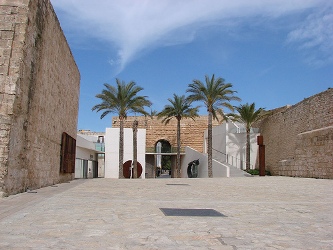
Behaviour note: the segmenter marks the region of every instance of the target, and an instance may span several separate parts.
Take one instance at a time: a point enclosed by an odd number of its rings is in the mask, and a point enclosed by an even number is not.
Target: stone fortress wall
[[[136,119],[138,122],[138,128],[146,129],[146,148],[154,148],[156,144],[159,140],[164,140],[168,141],[171,145],[171,147],[177,147],[177,119],[172,119],[167,126],[160,120],[155,116],[153,118],[141,116],[136,117],[130,116],[124,122],[124,128],[132,128],[133,121]],[[188,146],[200,152],[203,152],[204,132],[208,126],[208,116],[201,116],[194,119],[181,119],[181,148]],[[112,117],[112,128],[119,128],[119,117]],[[219,121],[213,120],[213,126],[219,125]]]
[[[260,131],[264,138],[265,149],[266,153],[266,168],[274,175],[302,177],[323,178],[333,178],[333,89],[331,88],[325,91],[305,99],[297,104],[292,106],[287,106],[274,111],[272,115],[263,120],[260,126]]]
[[[4,195],[13,194],[24,191],[28,188],[38,188],[73,179],[73,174],[60,174],[60,153],[62,132],[65,132],[76,139],[80,76],[80,74],[58,20],[49,0],[0,0],[0,136],[0,192]]]

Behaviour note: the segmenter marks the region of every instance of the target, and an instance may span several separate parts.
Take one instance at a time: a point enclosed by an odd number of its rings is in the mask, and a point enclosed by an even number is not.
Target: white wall
[[[181,177],[184,178],[188,178],[187,173],[187,171],[188,163],[194,160],[195,160],[199,159],[198,174],[198,178],[208,178],[208,160],[206,155],[199,152],[189,147],[185,147],[185,155],[182,160],[181,171]],[[214,160],[213,161],[213,177],[229,177],[230,173],[229,167]]]
[[[119,128],[107,128],[105,136],[105,178],[119,178]],[[138,129],[137,137],[138,147],[138,161],[142,166],[142,174],[140,178],[145,178],[145,161],[146,139],[146,129]],[[124,162],[129,160],[133,160],[133,133],[132,128],[124,128]]]
[[[82,135],[77,135],[76,142],[76,158],[84,159],[89,160],[96,160],[96,153],[95,146],[93,142],[86,139],[81,136]],[[92,155],[92,159],[91,157]]]
[[[226,159],[225,155],[221,153],[226,153],[226,132],[228,127],[228,123],[222,123],[221,125],[214,127],[213,126],[212,134],[212,138],[213,138],[212,142],[212,146],[213,148],[212,153],[213,159],[215,159],[223,163]],[[204,134],[205,142],[206,140],[204,152],[207,152],[207,148],[208,134],[208,130],[206,130]]]
[[[76,159],[75,164],[75,178],[82,178],[84,177],[83,172],[83,163],[80,159]]]
[[[246,163],[246,133],[240,133],[236,134],[230,133],[227,136],[227,144],[226,151],[229,156],[228,158],[228,163],[235,166],[238,168],[244,167],[242,168],[245,169]],[[250,160],[251,168],[254,168],[255,166],[257,155],[258,149],[257,140],[257,136],[260,134],[255,133],[251,133],[250,136],[250,142],[251,140],[250,149]]]
[[[96,160],[96,151],[91,150],[89,149],[78,147],[76,147],[76,158],[87,160]]]
[[[75,173],[75,178],[83,178],[83,167],[82,163],[79,159],[84,160],[88,160],[89,167],[88,165],[88,170],[89,178],[92,178],[93,172],[92,164],[91,160],[97,161],[96,152],[94,143],[83,136],[81,135],[77,135],[76,142],[76,152]]]
[[[219,161],[223,162],[227,162],[232,165],[238,168],[243,167],[245,170],[246,158],[246,133],[243,132],[239,133],[235,132],[244,130],[244,126],[240,124],[229,122],[223,122],[221,125],[214,127],[212,132],[213,136],[213,142],[212,140],[213,150],[213,158]],[[254,167],[256,162],[258,147],[256,139],[259,133],[251,133],[250,137],[251,141],[251,146],[250,144],[251,152],[251,157],[250,164]],[[205,147],[207,142],[208,133],[206,129],[204,136],[205,140]],[[229,155],[228,156],[227,160],[225,154]],[[204,152],[206,152],[206,148],[204,148]]]

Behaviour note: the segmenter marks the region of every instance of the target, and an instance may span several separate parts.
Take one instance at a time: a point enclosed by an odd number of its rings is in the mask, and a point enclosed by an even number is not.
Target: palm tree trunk
[[[208,177],[211,178],[213,177],[212,162],[212,112],[210,111],[208,111],[208,143],[207,147],[208,159]]]
[[[177,177],[179,178],[181,177],[180,164],[180,119],[177,119],[177,157],[176,161],[177,173]]]
[[[250,168],[250,128],[247,127],[246,130],[247,135],[246,148],[246,170],[249,170]]]
[[[176,169],[177,171],[175,164],[174,166],[174,161],[171,161],[171,178],[177,178],[177,172]],[[171,159],[173,159],[172,157]]]
[[[124,146],[124,119],[123,117],[119,117],[120,123],[119,144],[119,179],[123,179],[124,178],[123,171],[123,164]]]
[[[132,178],[138,178],[137,160],[137,132],[138,122],[136,119],[133,123],[133,171],[134,169]]]

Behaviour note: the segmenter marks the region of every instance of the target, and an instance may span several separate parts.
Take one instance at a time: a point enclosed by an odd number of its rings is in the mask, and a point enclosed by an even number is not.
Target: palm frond
[[[218,119],[217,114],[222,114],[220,109],[223,107],[233,111],[233,106],[229,103],[232,101],[240,101],[239,97],[235,96],[236,91],[232,90],[232,83],[225,83],[225,80],[223,78],[219,77],[216,78],[214,74],[210,78],[207,74],[205,77],[205,84],[198,80],[195,80],[190,84],[188,86],[187,92],[191,94],[188,97],[192,102],[199,101],[203,102],[207,109],[207,111],[212,113],[214,119]]]
[[[96,110],[96,112],[103,111],[101,118],[102,119],[110,113],[116,113],[120,117],[126,118],[129,112],[133,112],[140,113],[146,115],[149,113],[145,111],[145,107],[151,107],[151,102],[147,98],[147,96],[139,96],[138,93],[144,89],[139,86],[138,87],[134,81],[127,83],[117,78],[115,86],[105,83],[104,88],[101,93],[96,95],[96,98],[100,99],[101,103],[96,105],[92,107],[92,111]]]
[[[264,108],[260,108],[256,110],[255,106],[255,102],[251,104],[247,103],[236,107],[234,107],[238,114],[235,114],[234,117],[235,120],[240,122],[246,125],[247,129],[250,129],[253,123],[257,122],[258,121],[263,118],[264,113]]]
[[[175,95],[174,93],[173,98],[168,98],[169,104],[165,105],[164,109],[160,112],[157,115],[158,119],[162,119],[163,123],[167,124],[169,123],[171,119],[176,118],[177,120],[181,120],[183,118],[189,118],[193,119],[198,116],[198,107],[191,107],[191,100],[183,95],[181,96]]]

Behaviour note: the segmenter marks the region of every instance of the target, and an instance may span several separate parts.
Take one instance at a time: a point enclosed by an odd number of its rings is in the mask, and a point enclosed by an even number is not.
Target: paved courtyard
[[[60,184],[0,199],[0,249],[233,249],[333,249],[333,180],[308,179],[281,177],[241,177],[239,178],[193,179],[167,179],[125,180],[103,179],[75,180],[69,183]]]

